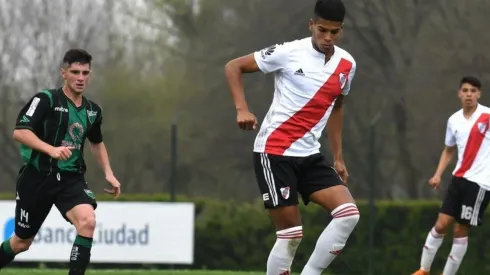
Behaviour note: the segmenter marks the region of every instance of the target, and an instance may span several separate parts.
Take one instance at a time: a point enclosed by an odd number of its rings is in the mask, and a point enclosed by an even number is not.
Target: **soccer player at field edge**
[[[456,166],[452,174],[453,176],[442,204],[439,215],[435,224],[429,233],[422,251],[421,268],[412,275],[429,275],[434,258],[443,241],[445,235],[454,222],[454,238],[451,250],[442,274],[447,275],[452,275],[456,274],[467,250],[468,244],[468,235],[470,227],[477,227],[481,225],[484,213],[490,201],[490,108],[482,105],[478,102],[481,96],[481,81],[474,76],[468,76],[461,79],[458,94],[462,108],[456,112],[448,119],[445,140],[445,146],[435,173],[429,181],[430,187],[439,188],[442,174],[451,161],[454,151],[458,151],[458,158]]]
[[[34,95],[19,113],[13,135],[14,139],[21,144],[20,153],[25,163],[19,171],[16,186],[15,232],[11,238],[3,242],[0,247],[0,269],[13,261],[16,255],[29,249],[34,238],[54,204],[65,219],[76,227],[77,234],[69,258],[69,275],[83,275],[90,261],[93,237],[95,226],[95,211],[97,204],[93,193],[89,188],[84,178],[86,169],[83,153],[85,138],[89,140],[91,150],[105,174],[106,180],[113,188],[104,190],[117,198],[121,192],[120,183],[115,177],[111,168],[107,151],[102,138],[102,110],[97,104],[83,96],[91,74],[92,56],[84,50],[72,49],[65,52],[61,73],[65,84],[60,88],[43,91]]]
[[[341,252],[359,219],[359,211],[347,187],[348,174],[343,160],[341,139],[343,108],[343,99],[349,92],[355,74],[356,64],[354,58],[346,51],[334,44],[342,34],[345,8],[341,0],[317,0],[314,10],[314,16],[308,23],[313,36],[298,40],[274,45],[268,48],[231,60],[225,67],[225,73],[237,112],[237,123],[242,130],[252,130],[257,128],[257,117],[250,112],[245,98],[242,80],[242,74],[261,71],[265,73],[274,73],[275,79],[274,99],[255,140],[253,156],[255,173],[265,208],[268,209],[276,230],[277,239],[267,260],[267,275],[290,275],[292,261],[302,238],[302,225],[298,206],[300,193],[305,206],[311,201],[325,208],[333,217],[332,221],[320,235],[315,248],[301,275],[320,275]],[[332,167],[319,150],[320,146],[319,139],[325,127],[334,159]]]

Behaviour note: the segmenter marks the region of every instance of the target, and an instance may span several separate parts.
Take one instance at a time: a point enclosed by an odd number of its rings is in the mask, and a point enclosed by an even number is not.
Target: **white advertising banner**
[[[174,264],[192,264],[194,259],[194,204],[190,203],[127,202],[98,202],[96,217],[97,222],[91,254],[91,263],[151,263]],[[34,242],[29,250],[16,256],[16,261],[68,262],[72,245],[76,236],[76,229],[63,218],[54,205],[50,213],[35,238]],[[1,241],[9,238],[13,235],[15,226],[15,201],[0,201],[0,217]]]

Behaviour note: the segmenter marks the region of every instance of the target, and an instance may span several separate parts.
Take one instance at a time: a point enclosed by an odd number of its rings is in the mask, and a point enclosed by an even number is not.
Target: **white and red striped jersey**
[[[260,70],[264,73],[274,73],[275,81],[275,89],[272,103],[266,116],[262,123],[254,144],[254,152],[278,155],[303,157],[318,153],[320,148],[319,139],[326,125],[336,99],[341,95],[348,95],[355,73],[356,65],[354,58],[346,51],[336,46],[333,54],[329,61],[325,64],[325,55],[317,51],[313,47],[311,36],[304,39],[278,44],[254,53],[255,60]]]
[[[490,190],[490,133],[489,129],[490,125],[490,108],[479,104],[476,110],[469,119],[465,119],[462,109],[455,113],[448,119],[445,141],[446,146],[452,147],[457,145],[458,155],[458,160],[455,168],[453,172],[453,176],[464,178],[480,185],[483,189]]]

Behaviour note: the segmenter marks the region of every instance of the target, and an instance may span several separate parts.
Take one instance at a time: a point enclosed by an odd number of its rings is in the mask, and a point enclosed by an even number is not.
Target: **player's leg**
[[[295,163],[294,158],[254,153],[254,167],[255,173],[259,187],[264,203],[265,208],[268,209],[276,230],[277,239],[269,255],[267,262],[267,275],[282,275],[290,274],[291,265],[298,247],[302,238],[302,229],[300,215],[298,207],[297,182]]]
[[[84,275],[88,265],[89,265],[96,221],[95,220],[95,210],[97,206],[95,198],[92,192],[87,185],[82,175],[71,176],[73,175],[62,174],[60,178],[64,188],[57,198],[55,204],[64,218],[75,226],[77,233],[70,255],[69,275]]]
[[[320,153],[307,158],[302,165],[299,183],[299,191],[303,197],[303,201],[307,204],[311,201],[321,206],[329,212],[334,217],[319,237],[313,252],[301,273],[303,275],[320,275],[342,251],[351,233],[357,224],[360,217],[356,204],[349,191],[333,168],[329,166],[324,157]]]
[[[444,270],[442,274],[445,275],[454,275],[457,271],[467,250],[468,244],[468,238],[469,224],[464,224],[456,223],[454,229],[454,237],[452,247],[448,258],[446,262]]]
[[[34,167],[26,166],[22,168],[17,180],[16,187],[15,229],[14,234],[0,245],[0,269],[4,267],[14,260],[15,256],[29,249],[32,243],[34,238],[45,219],[48,215],[52,206],[50,194],[46,191],[48,180],[45,176],[36,171]]]
[[[420,263],[420,269],[411,275],[428,275],[432,265],[435,256],[443,241],[445,236],[453,223],[455,218],[460,215],[461,198],[456,181],[456,178],[453,178],[449,186],[443,202],[436,222],[428,234],[424,245],[422,249],[422,253]]]
[[[455,216],[457,223],[454,229],[454,237],[452,247],[443,272],[443,275],[453,275],[457,272],[467,250],[468,246],[468,232],[470,227],[477,227],[481,225],[484,213],[490,200],[490,196],[489,192],[482,188],[478,184],[462,179],[458,179],[458,189],[463,198],[459,208],[459,215]]]

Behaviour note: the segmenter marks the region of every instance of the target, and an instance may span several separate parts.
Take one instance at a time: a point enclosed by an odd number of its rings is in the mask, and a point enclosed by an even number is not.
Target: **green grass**
[[[171,270],[136,270],[103,270],[87,271],[85,275],[113,275],[117,274],[126,275],[264,275],[266,271],[262,272],[248,272],[226,271],[203,271]],[[9,268],[4,270],[0,270],[0,275],[44,275],[66,275],[69,271],[62,269],[29,269],[13,268]],[[299,275],[294,273],[291,275]]]
[[[182,271],[160,270],[98,270],[96,271],[87,271],[86,275],[110,275],[114,274],[129,275],[193,275],[264,275],[266,272],[245,272],[223,271]],[[38,274],[43,275],[47,274],[52,275],[66,275],[68,270],[56,269],[21,269],[11,268],[9,269],[1,270],[0,273],[2,275],[28,275],[32,274],[34,275]]]

